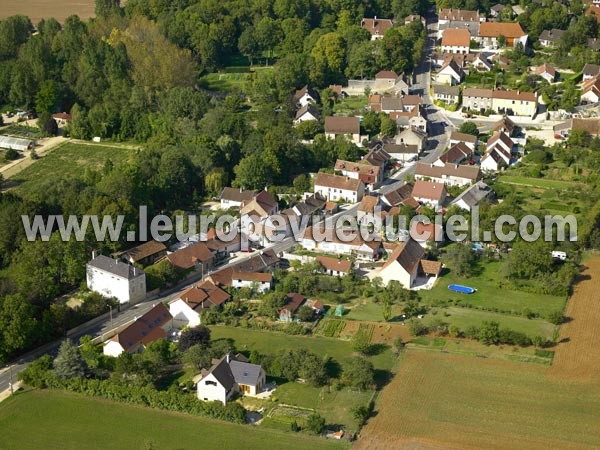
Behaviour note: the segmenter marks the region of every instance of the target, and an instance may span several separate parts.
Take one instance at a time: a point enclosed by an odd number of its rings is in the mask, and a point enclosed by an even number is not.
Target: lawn
[[[79,450],[104,448],[117,449],[226,449],[230,448],[245,449],[335,449],[344,448],[344,444],[301,433],[284,432],[271,429],[240,425],[107,401],[59,391],[24,391],[0,404],[0,447],[7,450],[16,449],[40,450],[53,449],[75,449]]]
[[[489,310],[493,312],[513,312],[517,314],[526,314],[530,312],[545,318],[549,313],[559,310],[563,310],[566,301],[566,297],[532,293],[513,289],[509,283],[502,280],[499,274],[501,262],[490,262],[477,265],[478,274],[468,278],[459,277],[451,272],[442,276],[432,290],[421,290],[420,294],[426,304],[433,305],[447,304],[445,305],[467,306]],[[469,295],[453,292],[448,289],[448,284],[461,284],[476,288],[477,292]]]
[[[134,154],[135,150],[123,147],[100,144],[96,145],[67,142],[53,149],[45,156],[41,158],[11,178],[11,182],[16,184],[16,191],[20,194],[27,196],[34,194],[43,195],[45,184],[55,184],[59,178],[75,177],[83,175],[86,169],[101,169],[107,160],[111,160],[116,165],[125,161]]]
[[[237,351],[248,352],[255,350],[265,354],[273,354],[285,349],[305,348],[323,357],[329,356],[339,363],[346,361],[353,356],[352,342],[320,336],[296,336],[275,332],[246,329],[237,327],[219,326],[211,326],[211,339],[228,338],[234,339]],[[390,349],[386,349],[378,354],[369,357],[376,370],[382,370],[389,371],[394,366],[395,358]]]
[[[536,178],[521,176],[512,176],[504,175],[499,178],[499,182],[524,186],[535,187],[545,189],[566,189],[577,185],[581,185],[581,183],[568,181],[556,180],[545,178]]]
[[[364,108],[367,104],[367,96],[350,96],[343,99],[340,99],[335,102],[333,110],[338,115],[360,115],[364,114]]]
[[[548,378],[549,368],[540,365],[476,358],[433,352],[419,352],[409,351],[393,381],[380,394],[377,405],[377,414],[362,431],[356,449],[385,448],[421,448],[418,443],[425,443],[427,448],[494,448],[499,449],[600,448],[600,401],[600,384],[586,384],[555,381]]]
[[[280,385],[274,394],[280,403],[313,409],[325,418],[328,424],[334,424],[343,426],[347,431],[356,429],[356,422],[353,417],[351,409],[357,406],[367,406],[375,391],[370,390],[364,391],[351,390],[347,388],[337,390],[328,386],[320,387],[315,387],[308,385],[294,382]]]

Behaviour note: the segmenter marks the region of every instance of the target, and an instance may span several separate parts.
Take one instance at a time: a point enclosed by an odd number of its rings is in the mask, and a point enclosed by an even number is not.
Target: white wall
[[[123,347],[118,342],[110,340],[104,345],[103,350],[103,354],[108,356],[117,357],[124,351]]]
[[[205,401],[219,401],[226,405],[228,398],[227,393],[225,389],[217,380],[215,376],[211,373],[204,378],[199,381],[197,387],[197,395],[198,399]]]
[[[99,293],[104,296],[109,297],[114,297],[118,299],[120,303],[136,303],[144,299],[146,295],[146,280],[143,272],[136,278],[129,280],[104,271],[87,265],[87,287],[92,291]]]
[[[194,310],[182,299],[177,299],[169,304],[169,309],[170,313],[173,317],[173,323],[176,328],[181,328],[184,326],[194,327],[200,324],[201,320],[200,318],[200,314]]]

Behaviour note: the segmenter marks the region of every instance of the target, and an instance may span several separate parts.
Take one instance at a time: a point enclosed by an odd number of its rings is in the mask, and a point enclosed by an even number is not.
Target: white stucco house
[[[317,173],[314,178],[314,194],[318,194],[330,201],[347,201],[353,203],[359,202],[363,197],[365,186],[363,182],[359,179],[325,173]]]
[[[266,382],[266,376],[265,372],[260,365],[250,364],[246,358],[240,354],[235,355],[229,353],[217,360],[213,360],[213,366],[208,370],[202,371],[201,378],[197,384],[197,398],[204,401],[219,401],[225,404],[236,394],[254,396],[260,393]]]
[[[273,281],[273,277],[271,273],[265,272],[233,272],[232,277],[232,287],[237,289],[244,288],[254,288],[263,293],[271,289]]]
[[[416,241],[409,237],[408,240],[398,245],[392,252],[388,259],[377,274],[382,280],[383,284],[387,286],[392,281],[396,281],[405,288],[409,289],[414,286],[416,280],[419,275],[428,276],[439,276],[441,269],[441,263],[434,261],[423,260],[424,248]]]
[[[106,297],[113,297],[118,299],[121,304],[128,303],[132,304],[137,303],[145,299],[146,295],[146,277],[144,271],[140,269],[121,261],[102,255],[94,255],[93,259],[87,263],[86,270],[87,286],[91,291],[96,292]]]
[[[177,297],[169,303],[169,310],[173,318],[173,324],[177,329],[186,326],[193,327],[201,324],[201,313],[212,308],[218,308],[232,298],[229,294],[209,280],[204,281],[196,284],[180,293]]]

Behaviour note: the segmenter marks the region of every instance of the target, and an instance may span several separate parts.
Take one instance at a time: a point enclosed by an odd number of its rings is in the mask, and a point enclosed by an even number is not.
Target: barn
[[[24,151],[34,148],[34,140],[13,137],[7,136],[0,136],[0,148],[7,149],[11,149],[19,151]]]

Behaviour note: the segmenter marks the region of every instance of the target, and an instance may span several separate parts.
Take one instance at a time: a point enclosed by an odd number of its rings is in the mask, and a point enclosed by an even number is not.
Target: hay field
[[[551,379],[548,375],[549,368],[538,365],[468,357],[439,353],[430,353],[411,351],[406,356],[392,382],[384,388],[377,403],[377,413],[364,428],[356,445],[357,449],[427,448],[546,449],[550,448],[573,449],[600,448],[600,401],[600,383],[583,384]]]
[[[95,0],[89,0],[2,0],[0,7],[0,20],[13,15],[21,14],[29,16],[33,24],[37,24],[41,19],[53,17],[62,23],[69,15],[77,15],[82,19],[87,19],[95,15]]]
[[[600,257],[585,262],[585,268],[579,278],[579,282],[575,286],[573,294],[568,301],[565,315],[569,321],[561,326],[560,342],[555,353],[554,361],[550,373],[553,378],[583,382],[600,382]]]

